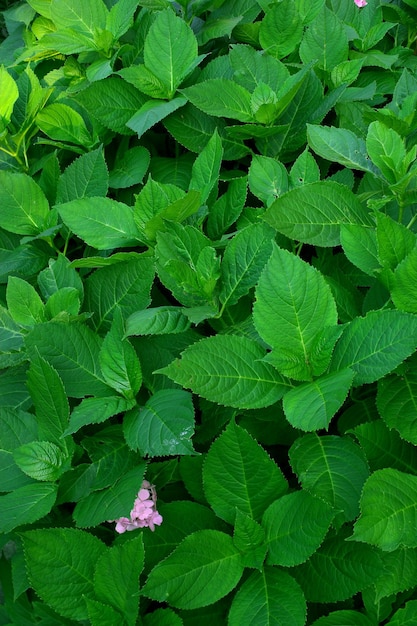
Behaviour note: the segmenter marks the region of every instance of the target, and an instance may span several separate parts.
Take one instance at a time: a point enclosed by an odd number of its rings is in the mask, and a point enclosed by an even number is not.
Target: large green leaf
[[[271,256],[261,275],[256,291],[256,299],[253,310],[253,317],[256,329],[260,335],[273,349],[272,355],[268,357],[282,374],[301,380],[310,380],[318,359],[313,348],[315,340],[324,327],[336,324],[337,320],[336,305],[329,286],[322,275],[314,268],[295,255],[275,245]]]
[[[81,0],[52,0],[50,4],[50,17],[57,27],[62,28],[74,27],[89,34],[94,37],[96,27],[104,29],[106,25],[107,10],[105,4],[100,0],[93,0],[87,4]]]
[[[381,568],[380,574],[375,582],[375,598],[377,602],[383,598],[401,592],[408,590],[415,586],[417,574],[417,548],[400,548],[392,552],[382,552],[382,559],[383,568]]]
[[[224,117],[238,120],[242,122],[247,122],[254,121],[251,106],[251,95],[249,91],[237,83],[232,80],[224,78],[212,78],[181,90],[181,93],[185,95],[194,106],[208,114],[217,117]]]
[[[265,529],[268,548],[267,562],[272,565],[278,565],[290,567],[303,563],[314,553],[324,540],[334,516],[334,511],[330,505],[322,500],[311,495],[308,491],[301,490],[283,496],[271,504],[266,510],[262,519],[262,525]]]
[[[417,476],[401,472],[391,468],[386,468],[376,471],[369,477],[364,486],[360,501],[361,514],[354,526],[353,540],[368,543],[386,551],[393,551],[400,547],[417,547],[417,529],[415,522],[417,511]]]
[[[146,68],[156,76],[166,88],[168,97],[171,98],[182,81],[194,67],[197,57],[198,50],[197,41],[193,32],[186,22],[175,14],[173,9],[169,8],[159,12],[149,31],[145,40],[144,51],[144,59]]]
[[[276,58],[281,59],[293,52],[296,47],[300,42],[303,34],[303,23],[296,4],[294,0],[283,0],[282,2],[276,3],[269,7],[261,24],[259,30],[259,40],[262,47],[267,53]]]
[[[331,366],[332,371],[339,371],[347,367],[352,369],[355,373],[354,385],[373,382],[386,375],[394,369],[404,360],[413,353],[417,346],[417,316],[396,310],[380,310],[370,312],[364,317],[355,318],[345,329],[334,350]]]
[[[263,216],[265,220],[281,233],[289,237],[309,244],[327,247],[332,247],[340,244],[340,228],[342,224],[355,224],[372,226],[373,222],[369,214],[363,207],[353,192],[343,185],[333,181],[317,181],[294,188],[277,198],[269,207]]]
[[[379,418],[370,422],[361,423],[352,430],[353,434],[358,438],[360,444],[366,455],[370,468],[372,471],[386,467],[392,467],[401,471],[417,474],[417,459],[415,453],[415,447],[400,437],[400,436],[395,430],[391,429]]]
[[[332,612],[326,616],[320,618],[312,623],[312,626],[339,626],[343,623],[343,626],[374,626],[374,622],[371,617],[369,617],[358,611],[341,609]]]
[[[13,455],[15,461],[19,468],[26,474],[35,480],[48,482],[57,480],[65,470],[65,461],[68,460],[62,449],[53,443],[45,441],[32,441],[34,442],[24,444],[14,450]]]
[[[258,155],[254,155],[250,166],[248,179],[250,191],[261,200],[269,207],[274,200],[288,190],[288,174],[283,164],[272,158]]]
[[[402,438],[416,445],[417,443],[417,373],[415,369],[415,360],[410,362],[414,365],[402,373],[389,375],[378,382],[377,403],[378,410],[386,425],[391,429],[396,429]]]
[[[57,206],[59,214],[66,225],[87,244],[99,250],[106,250],[124,246],[129,247],[137,246],[140,241],[140,234],[134,221],[132,209],[123,203],[108,198],[98,197],[91,197],[87,198],[80,198]]]
[[[92,142],[92,138],[84,120],[80,113],[66,104],[55,102],[42,109],[38,114],[36,120],[40,130],[53,140],[68,142],[74,144],[84,146],[90,146]]]
[[[190,440],[194,432],[194,409],[190,394],[180,389],[167,389],[158,391],[148,400],[144,406],[132,409],[125,417],[123,423],[125,437],[129,447],[145,456],[163,456],[185,454],[193,454],[194,450]]]
[[[313,434],[308,434],[299,439],[291,446],[289,454],[292,467],[303,487],[313,495],[326,501],[338,512],[338,516],[347,521],[354,519],[359,513],[359,498],[364,484],[369,475],[369,471],[365,455],[359,446],[352,441],[350,437],[340,437],[332,435],[320,436]]]
[[[20,325],[28,327],[32,327],[38,323],[45,321],[44,309],[44,305],[39,295],[31,284],[15,276],[10,276],[8,282],[6,292],[6,300],[10,314],[15,322]]]
[[[265,567],[260,571],[254,572],[242,585],[232,601],[228,619],[229,626],[258,626],[262,624],[274,624],[274,626],[304,626],[306,618],[307,609],[304,594],[298,583],[286,572],[270,567]]]
[[[99,539],[88,533],[80,530],[65,528],[48,528],[26,531],[23,536],[26,564],[31,584],[40,598],[54,609],[59,615],[76,620],[86,620],[88,615],[85,603],[80,601],[81,596],[94,599],[93,577],[97,561],[105,553],[106,547]],[[44,576],[46,571],[50,572],[48,576]]]
[[[219,174],[223,153],[223,149],[221,139],[216,130],[213,135],[196,159],[192,167],[191,178],[189,186],[190,190],[201,191],[201,203],[206,202],[211,191],[218,181]]]
[[[145,102],[126,123],[127,127],[136,132],[140,139],[144,133],[173,112],[186,104],[187,102],[186,98],[182,96],[179,96],[168,101],[152,99]]]
[[[57,187],[57,203],[65,203],[79,198],[96,196],[101,197],[106,196],[108,189],[108,173],[106,164],[104,158],[103,150],[99,148],[79,157],[69,165],[59,179]]]
[[[49,206],[44,193],[37,183],[29,175],[22,173],[14,173],[4,170],[0,170],[0,205],[8,209],[1,212],[0,219],[0,227],[10,232],[22,235],[36,235],[42,231],[49,212]]]
[[[265,354],[264,350],[254,341],[246,338],[232,335],[216,335],[204,339],[188,347],[182,354],[181,358],[176,360],[166,367],[158,371],[163,374],[206,399],[221,404],[238,408],[258,408],[268,406],[279,400],[287,390],[287,385],[273,367],[261,361]]]
[[[0,496],[0,533],[8,533],[19,526],[32,523],[40,519],[49,513],[55,502],[57,494],[57,485],[49,482],[43,483],[36,483],[23,486],[8,494]]]
[[[391,293],[394,304],[399,309],[413,313],[417,313],[417,307],[416,303],[417,293],[416,285],[417,275],[416,267],[417,263],[417,246],[415,246],[411,252],[407,255],[397,267],[392,278],[392,286]]]
[[[158,601],[167,601],[172,606],[177,608],[192,609],[202,607],[213,603],[220,599],[233,590],[241,578],[243,571],[240,554],[234,546],[232,538],[224,533],[214,530],[202,530],[191,534],[164,560],[155,567],[151,572],[142,591],[144,595]]]
[[[122,397],[113,395],[104,397],[90,397],[86,398],[78,405],[72,411],[67,429],[65,431],[65,435],[73,434],[86,425],[100,423],[115,415],[119,414],[126,411],[132,407],[133,402],[130,402]]]
[[[203,466],[203,482],[205,494],[209,503],[218,516],[230,523],[235,523],[236,509],[256,520],[260,519],[265,509],[270,501],[287,490],[287,483],[278,467],[267,454],[247,432],[232,421],[223,433],[211,446]]]
[[[343,23],[338,18],[336,14],[327,7],[323,7],[322,11],[318,15],[309,25],[305,33],[300,46],[300,56],[303,62],[307,63],[314,59],[318,67],[326,71],[330,71],[340,63],[348,59],[348,37]]]
[[[126,336],[137,335],[153,335],[181,333],[187,330],[191,324],[189,319],[186,314],[187,310],[182,307],[168,306],[162,306],[160,307],[150,308],[135,312],[126,319]]]

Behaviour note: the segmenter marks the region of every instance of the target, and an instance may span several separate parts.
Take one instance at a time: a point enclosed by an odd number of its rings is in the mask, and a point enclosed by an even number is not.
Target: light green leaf
[[[192,609],[206,606],[215,602],[229,593],[238,584],[243,572],[240,554],[236,549],[230,536],[215,530],[202,530],[191,534],[163,561],[154,568],[149,575],[142,592],[146,596],[158,601],[166,601],[172,606],[177,608]]]
[[[65,104],[57,102],[43,108],[38,114],[36,118],[36,122],[40,130],[52,139],[60,141],[68,142],[87,147],[91,145],[92,139],[84,121],[82,117],[76,110]]]
[[[314,353],[312,349],[315,339],[323,327],[335,325],[337,321],[336,305],[330,289],[323,276],[314,268],[290,252],[274,246],[272,255],[261,275],[256,291],[256,299],[253,310],[253,318],[257,332],[273,349],[273,363],[283,375],[303,380],[309,380],[314,363]]]
[[[107,128],[115,132],[124,135],[133,133],[126,127],[126,123],[145,102],[147,98],[125,80],[112,76],[100,81],[96,81],[90,85],[84,90],[77,94],[76,98],[87,110],[90,115],[97,120]],[[114,6],[120,6],[119,2]]]
[[[208,236],[213,240],[219,239],[238,218],[243,210],[247,194],[247,177],[240,177],[230,181],[229,185],[226,192],[218,198],[210,208],[206,223]]]
[[[375,230],[366,226],[355,224],[341,224],[340,241],[346,256],[351,262],[368,275],[374,276],[380,268],[378,256],[377,238]]]
[[[86,532],[80,530],[67,528],[48,528],[29,531],[22,533],[27,568],[30,581],[38,596],[61,616],[76,620],[88,620],[88,613],[85,603],[80,601],[81,596],[94,599],[93,578],[94,572],[97,561],[107,548],[98,538]],[[50,575],[44,576],[47,568]]]
[[[73,517],[76,523],[77,527],[89,527],[96,526],[105,521],[116,519],[122,516],[129,516],[133,506],[135,498],[141,486],[145,469],[145,462],[142,463],[124,473],[121,478],[113,482],[110,487],[91,493],[77,503],[73,512]]]
[[[125,417],[123,423],[125,438],[130,448],[135,451],[139,451],[143,456],[164,456],[184,454],[194,454],[193,444],[190,440],[194,433],[195,420],[191,394],[179,389],[163,389],[155,393],[146,403],[143,407],[134,408]]]
[[[78,405],[74,409],[71,414],[68,426],[64,433],[65,436],[75,433],[82,427],[90,424],[101,423],[111,417],[126,411],[132,407],[133,402],[125,399],[119,396],[107,396],[105,397],[92,397],[86,398]]]
[[[162,306],[160,307],[150,308],[133,313],[126,321],[126,336],[137,335],[155,335],[177,333],[183,332],[189,328],[191,324],[184,308],[172,306]]]
[[[259,520],[269,503],[277,496],[285,492],[288,487],[287,483],[279,468],[257,442],[242,428],[231,421],[223,433],[214,442],[210,448],[203,466],[203,482],[205,494],[209,503],[218,516],[231,524],[235,522],[236,509],[254,519]]]
[[[350,224],[373,225],[369,213],[362,206],[353,192],[343,185],[333,181],[317,181],[294,188],[277,198],[269,207],[264,215],[264,219],[279,232],[293,239],[314,245],[329,247],[340,245],[340,239],[341,225],[345,223]]]
[[[365,483],[360,501],[360,518],[355,522],[352,540],[374,545],[385,551],[391,552],[400,547],[417,548],[417,528],[414,522],[417,511],[417,477],[391,468],[384,468],[373,473]]]
[[[181,93],[186,96],[191,103],[196,107],[209,115],[217,117],[224,117],[238,120],[242,122],[247,122],[254,121],[252,112],[251,101],[251,95],[249,91],[237,83],[231,80],[223,78],[214,78],[195,84],[189,88],[181,89]]]
[[[373,121],[369,126],[366,141],[366,147],[369,155],[373,162],[381,171],[389,183],[395,183],[406,173],[407,167],[404,162],[406,158],[406,152],[404,142],[400,135],[393,129],[386,126],[379,121]]]
[[[266,263],[272,252],[272,240],[271,231],[262,224],[253,224],[239,231],[227,245],[225,251],[221,267],[221,286],[219,298],[224,308],[237,303],[240,298],[248,293],[251,288],[255,286]]]
[[[0,69],[0,92],[2,96],[0,107],[0,133],[4,130],[5,126],[9,123],[13,112],[14,105],[19,96],[19,91],[16,82],[10,75],[5,67],[1,64]]]
[[[339,371],[346,368],[351,368],[355,373],[354,385],[374,382],[392,371],[404,360],[413,353],[417,346],[417,317],[401,311],[391,310],[370,311],[365,317],[356,318],[348,324],[336,345],[330,367],[332,371]]]
[[[350,130],[342,128],[318,126],[307,124],[307,136],[310,147],[320,156],[332,162],[336,162],[349,168],[367,172],[375,175],[380,178],[382,176],[379,170],[371,161],[367,155],[365,141],[357,136]]]
[[[267,564],[278,565],[289,567],[303,563],[314,553],[324,540],[334,516],[334,512],[331,506],[322,500],[314,497],[307,491],[301,490],[283,496],[271,504],[266,510],[262,519],[262,525],[265,529],[268,548]]]
[[[168,87],[161,82],[145,65],[139,64],[124,68],[117,73],[138,90],[147,96],[156,99],[165,99],[169,97],[168,91]],[[142,103],[147,100],[147,97]]]
[[[201,192],[201,203],[205,203],[211,191],[218,181],[219,174],[223,153],[222,142],[216,130],[213,135],[196,159],[193,164],[189,189],[196,190]]]
[[[335,602],[345,600],[373,584],[381,572],[381,564],[378,552],[370,546],[346,542],[346,534],[342,529],[337,536],[327,538],[322,546],[313,554],[307,562],[293,569],[292,573],[304,591],[307,601],[316,602]]]
[[[376,228],[378,252],[378,258],[381,266],[394,270],[413,250],[416,246],[417,242],[416,236],[412,231],[385,214],[378,212],[376,216],[377,230]],[[410,279],[407,284],[411,285],[414,281]],[[404,284],[401,290],[407,291]],[[411,271],[408,267],[407,275]]]
[[[138,246],[140,235],[135,223],[132,209],[123,203],[107,198],[92,197],[88,198],[81,198],[57,206],[61,219],[72,231],[89,245],[100,250],[106,250],[121,247],[129,247]]]
[[[44,359],[38,355],[34,354],[28,371],[28,378],[27,383],[36,412],[36,418],[38,426],[39,438],[52,442],[62,447],[66,445],[61,437],[67,427],[69,418],[69,406],[63,383],[56,370]]]
[[[24,524],[30,524],[42,518],[49,513],[55,503],[57,492],[57,485],[52,483],[36,483],[23,486],[8,494],[0,496],[0,533],[7,533]]]
[[[340,437],[331,435],[319,436],[315,434],[308,434],[297,440],[292,446],[289,453],[291,465],[303,488],[313,495],[327,502],[337,511],[344,521],[350,521],[358,515],[359,509],[359,498],[365,481],[369,475],[369,471],[365,456],[360,447],[348,437]]]
[[[58,373],[63,382],[68,397],[81,397],[94,394],[101,395],[108,395],[110,389],[105,383],[99,367],[99,353],[102,341],[89,327],[79,324],[65,324],[58,322],[50,322],[43,324],[39,324],[33,328],[25,338],[26,346],[31,359],[36,358],[38,354],[46,360]]]
[[[124,152],[120,159],[116,160],[115,168],[110,172],[109,179],[109,186],[114,189],[126,188],[141,183],[149,166],[150,160],[150,154],[148,150],[141,146],[136,146]]]
[[[390,429],[395,428],[403,439],[417,445],[417,373],[415,370],[415,360],[411,361],[412,366],[407,371],[387,376],[378,382],[377,403],[378,410],[385,423]]]
[[[73,316],[77,316],[80,310],[81,303],[79,293],[77,289],[73,287],[64,287],[50,296],[45,306],[45,315],[47,320],[51,320],[62,315],[63,312]]]
[[[128,626],[135,626],[139,605],[138,593],[139,589],[139,577],[142,571],[144,563],[144,550],[142,534],[122,544],[107,549],[98,559],[94,575],[94,590],[96,595],[101,601],[109,604],[120,612],[123,616]]]
[[[325,375],[309,383],[305,383],[290,390],[284,397],[283,406],[286,417],[291,425],[304,431],[311,431],[323,429],[327,429],[332,418],[345,401],[353,380],[354,372],[349,369]]]
[[[406,602],[405,606],[396,611],[390,620],[387,624],[387,626],[413,626],[417,618],[417,600],[411,600]]]
[[[307,147],[297,158],[292,166],[290,171],[289,182],[291,187],[297,187],[320,181],[320,171],[316,161],[309,151]]]
[[[300,57],[304,63],[308,63],[313,60],[315,60],[319,68],[329,72],[340,63],[348,59],[348,39],[344,25],[334,12],[324,6],[322,10],[313,21],[309,25],[305,33],[300,46]]]
[[[276,198],[280,196],[288,190],[288,175],[284,166],[277,160],[266,156],[254,155],[250,166],[248,179],[250,191],[263,202],[268,207]]]
[[[392,278],[392,286],[391,293],[392,299],[396,307],[401,310],[407,311],[411,313],[417,313],[417,306],[416,302],[417,292],[416,288],[417,272],[416,268],[417,260],[417,245],[414,248],[397,267]]]
[[[259,84],[263,83],[269,86],[274,92],[278,92],[289,75],[288,70],[285,65],[271,55],[265,53],[261,50],[257,50],[250,45],[232,44],[229,55],[231,65],[234,71],[234,79],[241,85],[252,93]]]
[[[22,235],[36,235],[43,231],[49,212],[49,207],[48,202],[42,190],[36,182],[29,176],[23,173],[17,173],[1,170],[0,173],[0,206],[7,207],[7,211],[2,211],[0,217],[0,227],[10,232]]]
[[[228,621],[229,626],[257,626],[261,624],[273,624],[277,626],[301,626],[305,624],[307,609],[305,598],[301,587],[290,575],[283,571],[270,567],[265,567],[259,572],[254,572],[241,586],[232,601]]]
[[[13,451],[13,456],[16,463],[23,472],[35,480],[44,481],[54,481],[58,479],[65,469],[64,465],[67,458],[60,448],[56,445],[50,442],[42,441],[32,441],[34,442],[24,444]]]
[[[65,170],[58,180],[57,191],[57,203],[59,204],[68,202],[79,198],[96,196],[101,197],[106,196],[108,189],[108,172],[102,148],[97,149],[81,156],[74,160]]]
[[[38,273],[37,280],[41,293],[45,300],[47,299],[62,288],[71,287],[76,288],[82,301],[84,292],[83,283],[76,270],[71,266],[70,262],[63,254],[59,254],[56,259],[50,259],[48,267]]]
[[[276,58],[281,59],[293,52],[301,40],[303,32],[303,24],[302,19],[298,11],[294,0],[284,0],[269,6],[265,16],[262,21],[259,30],[259,40],[262,47],[267,53]]]
[[[386,552],[382,553],[382,562],[383,568],[381,568],[380,574],[374,582],[377,602],[384,598],[396,593],[405,591],[414,587],[417,574],[417,549],[413,548],[401,548],[391,552]]]
[[[259,408],[271,405],[279,400],[287,390],[287,385],[272,366],[261,361],[265,354],[264,350],[256,342],[246,338],[232,335],[217,335],[203,339],[190,346],[182,353],[182,357],[157,372],[166,375],[179,384],[191,389],[195,393],[213,402],[238,408]]]
[[[51,0],[50,7],[50,17],[58,28],[63,28],[72,27],[94,36],[96,28],[104,29],[106,25],[106,19],[108,12],[104,3],[102,0],[93,0],[87,4],[81,0]]]
[[[170,7],[158,13],[147,34],[144,46],[144,59],[145,65],[167,88],[170,99],[179,85],[194,67],[194,63],[197,58],[198,50],[197,41],[193,32],[186,22],[175,14]]]
[[[139,139],[147,130],[148,130],[173,112],[183,106],[187,103],[187,99],[181,95],[169,101],[159,100],[155,99],[149,100],[143,104],[140,108],[126,123],[127,126],[137,133]]]
[[[139,0],[118,0],[111,8],[107,17],[106,25],[106,29],[112,33],[115,39],[119,39],[133,24],[133,19],[136,9],[139,4]]]
[[[10,276],[8,282],[6,292],[6,300],[10,314],[15,322],[20,325],[28,327],[32,327],[37,324],[45,320],[44,305],[39,295],[34,288],[26,281],[14,276]]]

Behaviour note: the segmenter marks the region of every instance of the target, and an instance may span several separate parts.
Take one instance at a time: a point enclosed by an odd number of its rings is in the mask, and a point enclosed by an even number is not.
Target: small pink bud
[[[360,8],[362,8],[366,6],[368,4],[366,0],[354,0],[355,4]]]

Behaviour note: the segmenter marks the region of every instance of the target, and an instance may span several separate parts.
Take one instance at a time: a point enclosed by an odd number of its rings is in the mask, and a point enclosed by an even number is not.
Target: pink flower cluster
[[[114,520],[117,524],[115,529],[119,534],[139,528],[148,527],[154,532],[155,525],[160,525],[163,519],[156,509],[156,502],[157,498],[155,488],[148,481],[144,480],[135,500],[133,508],[130,514],[130,518],[124,517]]]
[[[363,8],[364,7],[368,4],[366,0],[354,0],[354,2],[359,8]]]

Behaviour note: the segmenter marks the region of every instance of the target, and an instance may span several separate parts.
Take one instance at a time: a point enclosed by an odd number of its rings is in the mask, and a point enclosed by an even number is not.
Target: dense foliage
[[[0,625],[181,626],[304,626],[403,626],[417,624],[417,163],[417,0],[287,0],[32,0],[3,4],[0,68]]]

